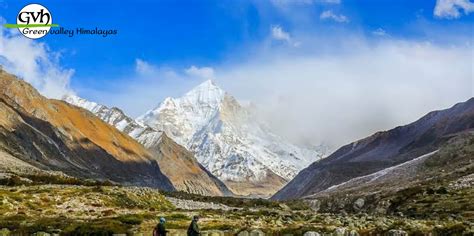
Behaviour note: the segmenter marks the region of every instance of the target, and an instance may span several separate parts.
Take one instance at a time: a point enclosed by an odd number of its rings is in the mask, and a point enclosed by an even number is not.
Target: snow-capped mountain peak
[[[154,109],[147,112],[135,120],[130,119],[118,109],[110,109],[104,106],[75,97],[63,98],[68,102],[84,107],[97,115],[107,122],[115,126],[148,147],[158,142],[163,131],[176,142],[194,153],[198,161],[209,171],[224,182],[234,193],[246,195],[269,195],[274,193],[301,170],[325,155],[317,150],[312,150],[301,148],[286,141],[282,138],[272,133],[268,127],[256,118],[254,111],[248,106],[242,106],[239,101],[219,87],[213,81],[209,80],[202,83],[179,98],[166,98]]]
[[[211,80],[207,80],[196,87],[187,93],[182,97],[182,99],[188,101],[189,103],[196,104],[207,104],[211,106],[214,105],[218,105],[222,100],[225,94],[225,91],[223,90],[215,84],[215,82]]]
[[[195,154],[199,162],[215,175],[228,184],[237,184],[229,187],[236,193],[248,194],[244,186],[251,186],[255,194],[269,194],[281,187],[284,183],[297,174],[297,172],[322,156],[322,155],[312,150],[303,149],[291,144],[274,134],[263,124],[259,123],[253,113],[241,104],[233,97],[220,88],[213,81],[207,80],[179,98],[167,98],[156,108],[139,117],[137,122],[165,132],[178,143],[184,146]]]
[[[220,88],[211,80],[207,80],[188,92],[182,98],[167,98],[156,108],[147,112],[143,115],[137,118],[137,122],[141,124],[146,125],[158,130],[164,130],[180,144],[186,146],[194,134],[205,125],[206,125],[213,116],[215,116],[223,99],[226,95],[226,92]]]
[[[104,108],[104,106],[94,102],[89,101],[72,94],[68,95],[66,95],[61,99],[71,104],[73,104],[77,106],[82,107],[94,113],[96,113],[100,111],[100,110]]]
[[[160,167],[160,170],[166,175],[177,190],[198,194],[209,195],[227,195],[232,194],[224,184],[198,163],[193,154],[175,142],[160,131],[139,123],[126,115],[119,109],[114,107],[110,108],[75,96],[66,96],[62,99],[71,104],[87,109],[107,123],[116,127],[117,129],[130,136],[150,150],[153,154]],[[162,103],[172,105],[174,100],[168,99]]]

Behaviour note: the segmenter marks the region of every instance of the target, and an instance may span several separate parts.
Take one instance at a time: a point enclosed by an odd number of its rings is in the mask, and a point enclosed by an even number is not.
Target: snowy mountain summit
[[[271,133],[265,125],[258,122],[254,114],[243,106],[232,96],[220,88],[213,81],[208,80],[193,89],[180,98],[167,98],[154,109],[147,112],[136,120],[139,124],[163,131],[178,143],[195,153],[197,160],[212,173],[226,183],[234,193],[245,195],[270,195],[280,188],[300,171],[311,163],[322,157],[317,151],[300,148]]]
[[[103,120],[142,143],[145,147],[153,149],[162,143],[163,132],[174,141],[192,152],[200,163],[214,175],[225,183],[234,193],[244,195],[271,195],[281,188],[301,170],[313,162],[323,157],[323,152],[301,148],[286,141],[273,133],[263,124],[259,122],[252,109],[248,109],[240,104],[235,98],[220,88],[213,81],[208,80],[193,89],[180,98],[167,98],[154,109],[147,112],[135,120],[127,116],[119,108],[110,108],[81,98],[70,94],[62,99],[67,102],[87,109]]]

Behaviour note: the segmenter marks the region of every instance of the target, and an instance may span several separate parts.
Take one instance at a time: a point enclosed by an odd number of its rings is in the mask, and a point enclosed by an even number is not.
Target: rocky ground
[[[262,200],[248,200],[225,198],[213,202],[197,200],[178,198],[174,196],[165,196],[155,189],[132,187],[59,185],[36,185],[30,186],[23,185],[19,186],[0,186],[0,235],[17,234],[28,234],[42,232],[49,234],[80,235],[93,232],[105,235],[114,234],[151,235],[153,227],[158,221],[159,217],[165,217],[172,235],[185,235],[185,231],[193,215],[199,215],[203,218],[200,224],[206,235],[408,235],[474,235],[474,222],[461,218],[429,219],[420,219],[397,216],[388,216],[363,213],[349,214],[315,213],[311,208],[305,208],[304,204],[267,202]]]
[[[171,197],[166,197],[167,200],[173,204],[176,208],[184,210],[197,210],[201,209],[218,210],[228,211],[231,210],[240,210],[243,208],[234,207],[230,207],[226,205],[218,203],[210,202],[195,201],[193,200],[182,199]]]

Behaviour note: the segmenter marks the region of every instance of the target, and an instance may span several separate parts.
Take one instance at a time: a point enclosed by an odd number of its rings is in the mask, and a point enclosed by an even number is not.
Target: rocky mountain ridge
[[[192,193],[206,195],[215,195],[219,196],[226,195],[232,195],[232,192],[218,179],[201,166],[191,153],[171,139],[163,132],[138,123],[129,117],[121,110],[115,107],[111,108],[86,100],[74,95],[67,95],[62,99],[71,104],[88,110],[101,119],[141,143],[156,156],[162,171],[171,181],[177,190]]]
[[[344,146],[323,160],[314,163],[302,171],[289,183],[272,198],[276,199],[286,199],[299,198],[317,194],[358,177],[369,175],[414,159],[437,150],[446,142],[460,134],[471,131],[474,127],[474,97],[465,102],[459,103],[448,109],[431,112],[413,123],[386,131],[380,132],[366,138]]]
[[[60,171],[75,177],[103,180],[109,180],[127,185],[148,186],[171,191],[175,189],[170,181],[161,171],[155,157],[141,145],[128,136],[123,134],[87,111],[58,100],[47,99],[39,94],[32,86],[0,69],[0,150],[5,153],[39,169],[51,171]]]
[[[103,181],[107,180],[126,185],[145,186],[157,188],[168,191],[185,191],[191,193],[206,195],[232,195],[225,185],[201,166],[190,152],[175,143],[164,134],[146,127],[142,127],[126,117],[118,108],[111,109],[92,103],[81,101],[84,106],[100,115],[108,124],[103,121],[89,111],[59,100],[48,99],[40,95],[32,86],[8,73],[0,71],[0,152],[5,160],[1,169],[8,173],[24,174],[25,164],[33,166],[30,174],[38,173],[45,174],[55,171],[83,179],[95,179]],[[116,125],[124,131],[131,131],[138,141],[144,139],[154,143],[146,148],[131,137],[121,132],[112,125]]]

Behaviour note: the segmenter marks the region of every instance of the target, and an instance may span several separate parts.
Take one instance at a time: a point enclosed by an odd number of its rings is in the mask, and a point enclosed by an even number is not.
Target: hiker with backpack
[[[158,224],[156,226],[153,231],[153,236],[166,236],[169,231],[167,231],[165,225],[166,221],[164,217],[161,217]]]
[[[199,218],[198,216],[194,216],[192,221],[188,228],[187,233],[188,236],[200,236],[201,234],[201,232],[198,225]]]

